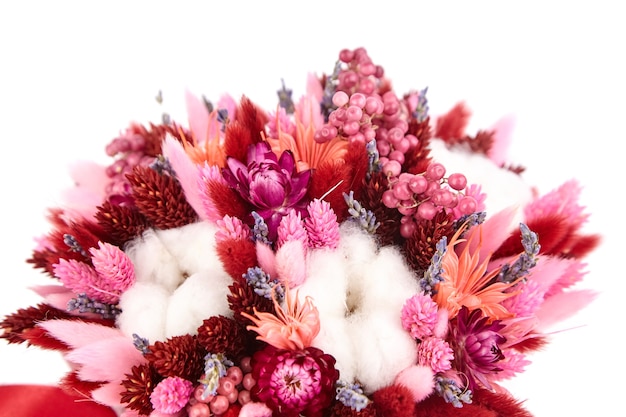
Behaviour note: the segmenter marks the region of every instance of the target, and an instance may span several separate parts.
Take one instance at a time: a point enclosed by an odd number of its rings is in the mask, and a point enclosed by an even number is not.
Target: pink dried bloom
[[[314,248],[325,248],[336,249],[339,243],[340,238],[339,231],[339,226],[336,215],[328,202],[316,199],[311,201],[307,208],[309,215],[305,220],[305,227],[308,233],[309,241],[309,247]]]
[[[296,131],[296,126],[289,116],[286,111],[284,107],[279,107],[276,112],[270,112],[270,116],[267,124],[269,136],[272,138],[278,138],[280,133],[285,133],[295,137]]]
[[[90,298],[98,301],[107,302],[108,296],[106,293],[97,290],[98,287],[99,277],[95,269],[86,263],[73,260],[60,259],[58,264],[53,265],[53,270],[54,274],[66,288],[77,294],[85,293]]]
[[[505,358],[497,363],[502,370],[496,374],[489,375],[489,378],[493,380],[503,380],[511,378],[524,371],[526,367],[532,362],[527,359],[525,354],[513,349],[506,349],[503,352]]]
[[[300,213],[295,210],[291,210],[287,215],[282,218],[277,231],[278,237],[277,244],[279,247],[288,241],[298,240],[308,245],[308,235],[302,220]]]
[[[516,295],[503,301],[505,308],[517,317],[528,317],[533,315],[536,310],[540,307],[544,300],[545,290],[541,284],[533,280],[529,280],[524,282],[519,283],[516,289]]]
[[[434,302],[430,296],[423,294],[416,294],[405,302],[401,312],[401,317],[403,328],[410,332],[411,336],[416,339],[422,339],[432,335],[438,316],[438,305]]]
[[[430,366],[435,373],[446,371],[451,369],[451,362],[454,358],[453,351],[447,342],[442,339],[434,337],[429,337],[422,340],[418,347],[418,364],[424,366]]]
[[[218,230],[215,235],[216,242],[219,243],[230,239],[238,240],[242,239],[245,240],[250,238],[250,228],[242,222],[239,218],[226,215],[221,219],[217,221]]]
[[[556,294],[561,293],[564,289],[568,288],[581,281],[586,273],[585,268],[587,267],[587,263],[572,259],[569,259],[570,265],[565,270],[562,275],[548,290],[545,295],[546,299]]]
[[[90,252],[92,256],[92,263],[99,276],[99,285],[101,290],[110,293],[112,301],[118,297],[135,282],[135,276],[134,265],[130,259],[119,247],[103,242],[99,242],[99,249],[91,248]]]
[[[157,384],[150,396],[150,400],[156,412],[171,414],[176,413],[183,409],[188,402],[194,389],[192,382],[179,377],[168,377]]]
[[[554,190],[546,194],[525,207],[524,213],[527,219],[534,219],[544,217],[548,215],[561,215],[566,218],[574,225],[579,226],[587,220],[588,215],[584,213],[584,207],[578,204],[578,201],[581,190],[580,184],[575,180],[570,180]]]

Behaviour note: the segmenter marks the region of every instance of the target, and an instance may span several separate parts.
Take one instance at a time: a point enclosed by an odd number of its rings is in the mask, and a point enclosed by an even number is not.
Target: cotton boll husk
[[[356,377],[368,394],[383,387],[391,384],[398,373],[409,366],[415,364],[417,356],[417,345],[407,331],[402,328],[399,313],[371,311],[365,311],[360,314],[352,315],[349,320],[350,324],[348,327],[354,347],[354,359],[357,365]]]
[[[160,238],[154,230],[148,229],[139,237],[130,242],[126,248],[125,252],[129,257],[134,265],[136,280],[138,283],[142,282],[158,284],[172,292],[182,281],[183,277],[178,266],[178,262],[163,243]]]
[[[521,207],[532,201],[532,188],[525,182],[521,176],[511,171],[501,168],[485,155],[472,152],[458,146],[452,149],[448,149],[445,143],[439,139],[433,139],[429,142],[430,154],[434,161],[443,164],[446,169],[446,176],[455,173],[461,173],[465,175],[469,184],[480,184],[482,192],[487,195],[485,202],[487,217],[511,205]],[[521,211],[518,215],[520,222],[522,218]]]
[[[151,342],[165,340],[165,318],[170,294],[166,291],[164,287],[150,283],[137,282],[121,295],[119,305],[123,312],[117,318],[117,325],[123,333],[129,336],[135,333],[142,337],[146,338]]]
[[[169,304],[167,308],[165,323],[165,334],[166,338],[187,334],[196,334],[198,327],[202,324],[203,320],[213,316],[222,315],[232,317],[232,312],[229,307],[227,299],[228,291],[228,285],[232,284],[232,279],[224,272],[203,271],[190,276],[174,292],[169,299]]]
[[[217,230],[216,226],[208,222],[197,222],[177,228],[156,231],[157,235],[174,259],[180,270],[188,275],[191,275],[201,271],[210,271],[223,272],[223,268],[215,249],[215,233]]]
[[[416,402],[420,402],[432,393],[435,387],[434,374],[433,370],[428,366],[414,365],[416,366],[411,366],[401,371],[397,376],[395,380],[396,384],[405,386],[411,391]]]

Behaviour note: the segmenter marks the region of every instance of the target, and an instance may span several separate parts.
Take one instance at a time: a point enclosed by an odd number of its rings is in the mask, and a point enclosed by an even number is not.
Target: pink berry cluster
[[[202,384],[196,386],[192,397],[187,408],[188,417],[199,417],[220,416],[226,413],[231,405],[237,403],[242,406],[250,401],[250,391],[256,382],[253,378],[251,372],[252,370],[250,357],[245,357],[240,360],[239,366],[230,366],[227,370],[225,375],[220,377],[218,386],[214,395],[206,395],[206,386]]]
[[[445,178],[446,169],[441,163],[431,162],[424,173],[414,174],[405,172],[401,173],[397,170],[390,170],[385,172],[389,180],[389,188],[383,193],[382,200],[384,205],[390,208],[397,208],[402,215],[400,232],[403,237],[408,238],[412,235],[416,228],[416,222],[422,220],[432,220],[440,210],[453,211],[456,217],[472,214],[476,211],[478,203],[474,197],[462,193],[467,185],[467,179],[463,174],[454,173]]]
[[[115,161],[106,168],[106,175],[111,179],[107,185],[105,191],[108,197],[113,197],[114,200],[123,199],[132,193],[132,188],[125,175],[132,172],[135,166],[140,165],[149,165],[154,161],[154,157],[147,156],[145,152],[146,141],[143,136],[132,129],[129,129],[120,136],[111,141],[106,147],[107,156],[116,157]]]

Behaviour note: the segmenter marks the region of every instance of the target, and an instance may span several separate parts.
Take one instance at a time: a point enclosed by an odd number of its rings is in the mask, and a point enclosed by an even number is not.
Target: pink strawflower
[[[157,384],[150,396],[150,400],[155,411],[163,413],[172,414],[182,410],[188,402],[193,392],[194,388],[192,382],[179,377],[168,377]]]
[[[415,294],[405,302],[401,312],[402,325],[405,330],[409,331],[412,337],[416,339],[422,339],[432,335],[438,318],[438,306],[429,295],[421,294]]]
[[[92,263],[99,276],[99,286],[101,290],[109,295],[109,303],[115,303],[121,294],[135,283],[135,276],[134,265],[130,259],[119,247],[107,243],[99,242],[99,249],[91,248],[90,252],[92,256]]]
[[[418,347],[418,365],[429,366],[435,373],[442,372],[451,369],[451,362],[454,358],[453,351],[447,342],[442,339],[434,337],[429,337],[422,340]]]
[[[278,237],[277,242],[278,247],[282,246],[286,241],[298,240],[308,245],[308,235],[301,217],[300,213],[295,210],[291,210],[288,214],[282,218],[277,230]]]
[[[339,230],[339,226],[336,215],[328,202],[322,200],[314,199],[307,207],[309,217],[305,219],[305,227],[308,233],[309,239],[309,247],[314,248],[324,248],[337,249],[340,239]]]
[[[238,218],[226,215],[221,219],[217,221],[218,230],[215,235],[216,242],[219,243],[231,239],[237,240],[242,239],[246,240],[250,238],[250,228],[246,225]]]
[[[339,372],[335,368],[335,358],[314,347],[309,347],[303,350],[281,350],[269,345],[256,352],[253,357],[252,377],[256,382],[251,391],[253,398],[257,398],[273,410],[273,417],[293,417],[297,416],[320,417],[324,415],[324,411],[332,402],[335,396],[335,385],[339,377]]]

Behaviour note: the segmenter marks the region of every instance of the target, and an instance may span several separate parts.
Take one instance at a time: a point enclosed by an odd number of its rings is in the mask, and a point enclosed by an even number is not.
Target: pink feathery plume
[[[117,335],[119,336],[107,338],[79,347],[68,352],[65,356],[68,361],[79,366],[78,375],[82,380],[98,382],[99,381],[121,381],[132,366],[142,363],[146,361],[141,352],[134,345],[132,340],[123,335]]]
[[[90,323],[74,320],[48,320],[37,324],[45,330],[48,334],[75,349],[85,346],[103,339],[119,337],[122,335],[121,331],[115,327],[105,326],[95,323]]]
[[[503,242],[509,237],[514,226],[513,222],[517,212],[518,208],[514,207],[508,207],[496,213],[490,217],[478,227],[474,227],[469,230],[464,237],[467,241],[459,243],[457,247],[459,252],[465,250],[466,245],[470,245],[470,252],[475,253],[480,244],[479,253],[479,261],[482,262],[494,253]],[[483,239],[472,237],[477,233],[482,233]]]
[[[306,256],[305,247],[302,241],[296,240],[292,240],[284,243],[276,252],[276,275],[280,281],[291,288],[296,287],[304,283],[306,279]]]
[[[67,310],[68,301],[76,297],[76,294],[71,291],[66,287],[62,285],[40,285],[29,288],[42,298],[45,303],[60,310]]]
[[[185,100],[189,126],[192,136],[198,141],[202,141],[208,138],[217,137],[217,124],[210,123],[210,113],[204,101],[199,98],[188,90],[185,90]],[[213,131],[208,131],[212,127]]]
[[[495,123],[490,130],[494,131],[493,142],[488,152],[488,156],[496,165],[501,166],[507,162],[506,157],[507,157],[508,149],[512,140],[512,134],[515,123],[515,118],[513,115],[509,115],[502,118]]]
[[[200,176],[200,171],[197,165],[191,159],[185,151],[183,145],[177,140],[168,135],[163,142],[162,147],[162,153],[168,160],[173,169],[180,184],[185,194],[187,200],[194,210],[202,220],[207,220],[207,218],[200,195],[198,184],[198,180]]]
[[[563,292],[554,295],[546,299],[541,306],[536,312],[536,315],[540,321],[539,328],[545,330],[552,327],[556,324],[562,321],[574,316],[594,301],[598,295],[595,291],[587,289]]]
[[[88,161],[81,161],[70,165],[70,176],[74,182],[75,186],[66,190],[62,193],[62,197],[65,204],[64,209],[64,215],[73,219],[84,218],[90,219],[97,213],[97,207],[101,205],[105,198],[106,194],[105,190],[110,180],[106,173],[105,167],[94,162]]]
[[[524,212],[525,216],[529,221],[550,215],[560,215],[568,219],[568,222],[578,228],[588,219],[588,214],[584,214],[584,207],[578,203],[579,198],[582,188],[577,180],[573,179],[564,183],[557,188],[539,198],[526,206]]]
[[[201,208],[203,215],[206,220],[215,222],[223,218],[223,216],[212,197],[211,186],[212,183],[221,184],[226,184],[226,183],[221,174],[220,168],[216,166],[210,166],[205,163],[200,169],[200,174],[198,180],[199,196]]]
[[[272,278],[277,278],[276,259],[276,255],[270,246],[262,242],[258,241],[256,243],[256,255],[258,264],[261,269]]]

